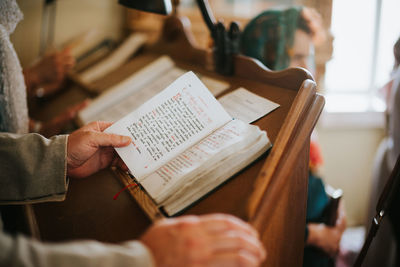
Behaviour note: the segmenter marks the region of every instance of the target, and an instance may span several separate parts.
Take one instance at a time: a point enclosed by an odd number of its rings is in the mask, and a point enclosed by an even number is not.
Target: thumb
[[[123,147],[129,145],[131,142],[131,138],[127,136],[118,135],[116,134],[112,134],[101,132],[91,132],[91,143],[95,146],[106,146],[119,147]]]

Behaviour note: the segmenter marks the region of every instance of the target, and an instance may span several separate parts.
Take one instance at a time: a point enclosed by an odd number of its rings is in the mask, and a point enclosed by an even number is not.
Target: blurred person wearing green
[[[292,67],[303,67],[315,75],[314,54],[314,45],[318,45],[324,42],[326,38],[326,33],[322,26],[321,16],[313,9],[302,7],[291,7],[284,9],[273,9],[264,11],[249,22],[246,26],[241,37],[241,52],[246,55],[257,59],[270,69],[276,71]],[[333,266],[335,257],[338,253],[341,237],[346,227],[346,218],[343,203],[339,205],[338,214],[335,226],[329,226],[323,223],[323,214],[330,201],[325,191],[325,186],[322,180],[317,174],[317,168],[322,162],[322,157],[316,140],[312,140],[310,150],[310,165],[308,186],[305,243],[303,266]]]

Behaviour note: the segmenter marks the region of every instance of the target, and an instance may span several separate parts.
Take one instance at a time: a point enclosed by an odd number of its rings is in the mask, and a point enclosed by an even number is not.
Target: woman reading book
[[[262,13],[249,22],[245,28],[241,40],[241,49],[244,54],[255,58],[259,60],[272,70],[282,70],[289,67],[303,67],[314,73],[313,45],[320,45],[326,38],[326,34],[323,29],[320,15],[313,9],[298,7],[293,8],[268,10]],[[323,213],[329,201],[322,181],[317,175],[318,166],[323,162],[318,145],[315,140],[311,140],[310,155],[310,166],[308,188],[306,238],[306,243],[303,266],[328,266],[332,263],[329,257],[320,257],[315,248],[322,250],[332,258],[338,253],[340,240],[346,225],[343,203],[339,204],[338,217],[335,226],[329,226],[321,222]]]

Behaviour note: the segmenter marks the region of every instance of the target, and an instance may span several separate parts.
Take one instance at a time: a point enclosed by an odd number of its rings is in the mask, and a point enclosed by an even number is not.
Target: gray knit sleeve
[[[132,266],[139,267],[150,267],[154,266],[154,260],[152,255],[148,248],[138,241],[131,241],[117,245],[101,243],[96,241],[77,241],[73,242],[52,244],[39,242],[22,236],[12,237],[0,231],[0,266],[17,267],[21,266],[28,267],[54,267],[52,266],[63,267],[75,266],[86,267],[92,266],[101,267],[109,267],[113,266],[124,267]]]
[[[49,140],[38,134],[27,134],[23,135],[7,133],[0,133],[0,204],[10,204],[14,203],[18,204],[48,201],[59,201],[64,199],[67,188],[66,173],[66,159],[67,135],[54,136]]]

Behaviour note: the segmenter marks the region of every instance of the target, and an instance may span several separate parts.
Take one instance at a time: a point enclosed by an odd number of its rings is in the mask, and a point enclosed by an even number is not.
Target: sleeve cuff
[[[67,135],[60,135],[47,139],[40,135],[36,134],[19,135],[9,134],[2,139],[0,151],[0,157],[4,164],[2,171],[0,185],[4,185],[4,190],[0,190],[0,202],[3,204],[18,204],[35,203],[49,201],[64,201],[68,186],[66,165]]]

